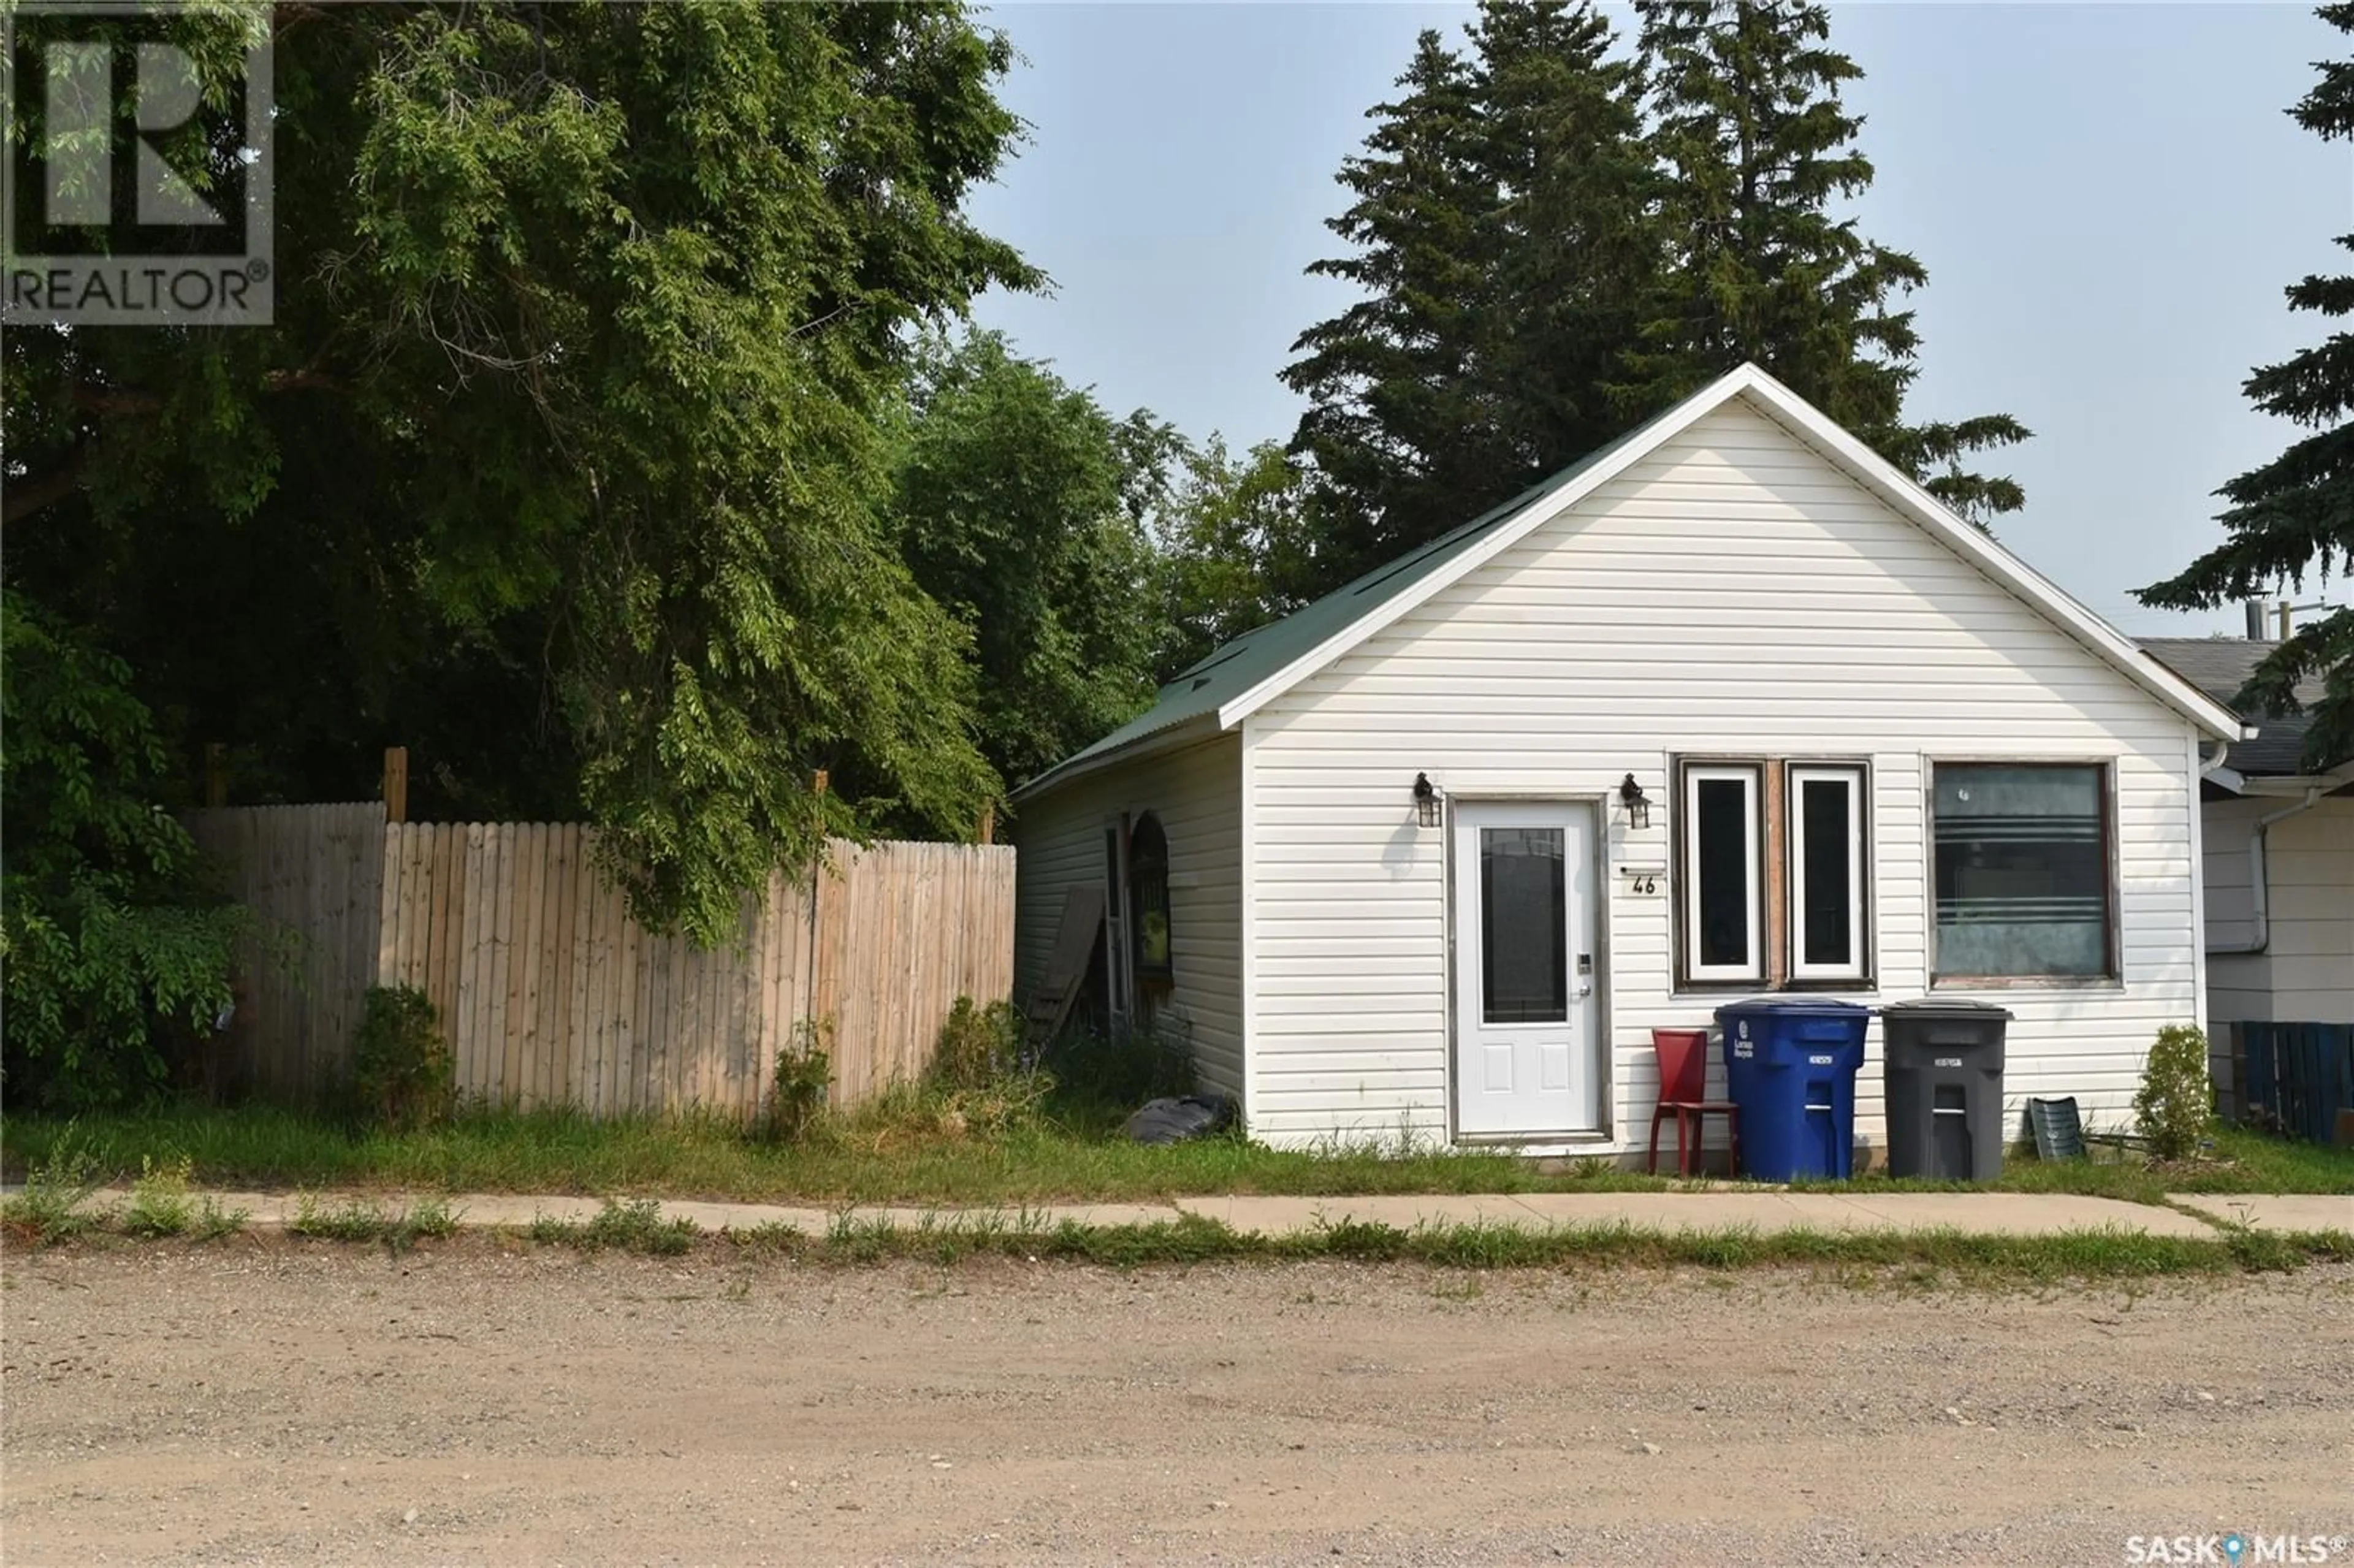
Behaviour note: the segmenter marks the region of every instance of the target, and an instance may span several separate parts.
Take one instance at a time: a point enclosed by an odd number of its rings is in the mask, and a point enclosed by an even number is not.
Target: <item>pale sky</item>
[[[1848,96],[1867,118],[1859,143],[1879,173],[1861,208],[1864,234],[1921,258],[1931,283],[1913,299],[1925,342],[1913,413],[1925,418],[2007,410],[2037,432],[2003,459],[2028,491],[2028,509],[1997,524],[2005,544],[2132,635],[2241,630],[2238,610],[2185,617],[2139,609],[2127,590],[2173,572],[2219,537],[2213,489],[2283,450],[2295,427],[2255,414],[2239,390],[2249,370],[2320,340],[2322,322],[2287,311],[2281,290],[2308,271],[2354,270],[2331,237],[2354,229],[2354,152],[2301,131],[2284,112],[2314,81],[2310,61],[2354,53],[2354,40],[2290,5],[1835,5],[1831,37],[1866,73]],[[1301,405],[1277,379],[1297,333],[1346,303],[1342,287],[1302,273],[1338,244],[1321,224],[1344,200],[1333,179],[1427,25],[1458,29],[1469,12],[1455,5],[1014,5],[990,12],[1024,56],[1003,96],[1032,127],[1030,145],[974,206],[979,219],[1054,277],[1051,298],[987,297],[977,314],[1120,413],[1146,406],[1197,439],[1220,430],[1236,446],[1290,436]],[[2299,598],[2354,599],[2343,578]]]

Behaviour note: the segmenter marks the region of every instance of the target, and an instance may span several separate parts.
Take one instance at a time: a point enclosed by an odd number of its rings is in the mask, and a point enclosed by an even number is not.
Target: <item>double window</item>
[[[1868,773],[1861,763],[1691,762],[1680,765],[1677,892],[1679,975],[1685,983],[1757,985],[1787,980],[1808,985],[1861,984],[1869,980]]]
[[[2113,978],[2117,974],[2107,768],[2096,764],[1936,763],[1933,768],[1932,800],[1935,915],[1935,980],[1949,983],[1991,979]]]
[[[1679,763],[1674,830],[1677,977],[1691,986],[1854,988],[1872,983],[1870,772],[1861,762],[1693,760]],[[1931,765],[1928,810],[1935,903],[1931,981],[1942,985],[2113,979],[2119,974],[2111,778],[2105,763],[1941,762]]]

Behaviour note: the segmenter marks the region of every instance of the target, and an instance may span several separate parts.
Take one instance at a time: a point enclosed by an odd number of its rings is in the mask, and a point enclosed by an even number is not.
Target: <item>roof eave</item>
[[[1007,797],[1009,803],[1018,805],[1108,768],[1205,739],[1222,731],[1214,713],[1204,712],[1147,733],[1108,751],[1067,760],[1022,784]]]
[[[2354,785],[2354,760],[2317,774],[2275,775],[2243,775],[2235,793],[2249,797],[2286,797],[2302,795],[2313,790],[2333,792]]]

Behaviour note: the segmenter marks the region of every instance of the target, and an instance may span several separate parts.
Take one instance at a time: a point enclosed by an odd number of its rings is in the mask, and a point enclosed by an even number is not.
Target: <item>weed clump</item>
[[[326,1240],[383,1244],[396,1253],[407,1251],[422,1238],[442,1239],[456,1234],[459,1217],[443,1198],[421,1198],[397,1211],[366,1200],[353,1199],[339,1206],[328,1206],[309,1194],[299,1194],[296,1213],[285,1227],[291,1234]]]
[[[99,1227],[108,1216],[84,1207],[104,1181],[99,1158],[69,1125],[53,1144],[46,1159],[29,1166],[21,1192],[0,1204],[0,1219],[13,1237],[39,1245],[53,1245]]]
[[[771,1141],[801,1142],[811,1133],[826,1111],[832,1075],[831,1058],[832,1020],[803,1019],[796,1022],[788,1042],[779,1050],[767,1107],[760,1121],[760,1131]]]
[[[188,1191],[192,1162],[186,1155],[160,1162],[143,1156],[141,1175],[133,1184],[132,1199],[119,1224],[127,1234],[144,1236],[174,1236],[188,1232],[196,1218],[196,1205]]]
[[[568,1245],[583,1251],[620,1250],[659,1255],[674,1255],[690,1251],[698,1233],[694,1222],[683,1217],[663,1219],[655,1199],[605,1199],[598,1214],[586,1221],[566,1221],[543,1214],[535,1216],[525,1234],[541,1244]]]
[[[413,987],[375,987],[366,992],[363,1016],[354,1041],[353,1101],[359,1117],[386,1128],[403,1131],[445,1120],[452,1108],[455,1057],[440,1027],[439,1012],[425,993]]]

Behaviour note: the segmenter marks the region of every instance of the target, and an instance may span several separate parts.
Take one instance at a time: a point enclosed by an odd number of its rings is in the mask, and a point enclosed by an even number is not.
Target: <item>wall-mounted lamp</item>
[[[1618,796],[1628,813],[1629,827],[1636,829],[1648,829],[1649,815],[1649,801],[1633,774],[1628,772],[1618,789]]]
[[[1440,825],[1442,818],[1442,801],[1437,790],[1425,773],[1418,771],[1412,789],[1419,826],[1433,827]]]

